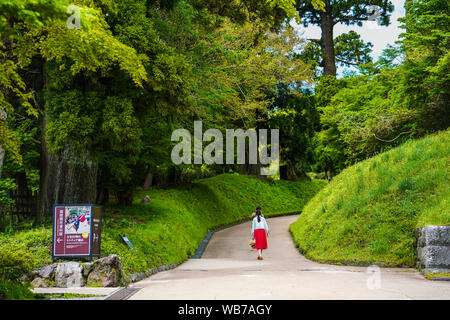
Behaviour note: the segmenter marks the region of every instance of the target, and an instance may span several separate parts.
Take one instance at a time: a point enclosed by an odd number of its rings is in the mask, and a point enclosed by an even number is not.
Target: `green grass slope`
[[[215,177],[199,180],[185,187],[176,189],[154,189],[138,194],[132,206],[123,207],[114,205],[104,206],[102,232],[102,256],[114,253],[120,255],[125,275],[148,270],[165,264],[180,263],[194,254],[207,232],[226,225],[249,219],[256,206],[261,206],[264,216],[271,216],[301,211],[304,205],[327,183],[323,180],[281,181],[267,183],[252,177],[233,174],[224,174]],[[17,265],[16,275],[20,275],[21,269],[36,268],[51,263],[51,221],[46,226],[0,235],[0,271],[7,265]],[[118,236],[125,233],[136,248],[130,250]],[[148,194],[152,201],[147,205],[140,204],[140,199]],[[16,257],[20,262],[8,261],[8,257]]]
[[[346,169],[337,176],[306,205],[299,219],[289,227],[297,246],[308,258],[319,261],[323,260],[371,262],[382,262],[398,265],[415,265],[416,257],[415,238],[414,233],[415,229],[425,225],[450,225],[450,211],[449,207],[450,191],[450,131],[433,134],[420,140],[410,141],[394,149],[359,163]]]
[[[107,226],[104,236],[106,243],[102,248],[105,254],[116,253],[122,257],[124,270],[128,274],[170,263],[180,263],[193,255],[203,239],[208,232],[223,226],[250,219],[251,214],[257,206],[261,206],[264,216],[271,216],[301,211],[303,207],[326,183],[322,180],[304,180],[295,182],[283,181],[277,181],[273,183],[266,183],[252,177],[234,174],[224,174],[210,178],[198,180],[185,188],[171,189],[156,189],[139,193],[133,206],[124,208],[110,207],[106,210],[105,218]],[[136,247],[136,250],[129,250],[117,240],[117,231],[125,233]],[[140,205],[140,200],[146,195],[150,195],[151,201],[149,205]],[[109,220],[119,218],[125,219],[117,222]]]

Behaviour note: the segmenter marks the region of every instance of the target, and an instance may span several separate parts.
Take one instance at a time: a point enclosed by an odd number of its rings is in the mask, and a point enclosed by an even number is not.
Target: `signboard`
[[[99,206],[93,206],[92,209],[92,242],[91,251],[93,256],[100,256],[100,247],[101,225],[101,207]]]
[[[61,205],[54,205],[53,214],[53,245],[52,258],[75,257],[89,257],[92,261],[92,256],[100,256],[101,224],[101,207],[90,204],[63,204]]]

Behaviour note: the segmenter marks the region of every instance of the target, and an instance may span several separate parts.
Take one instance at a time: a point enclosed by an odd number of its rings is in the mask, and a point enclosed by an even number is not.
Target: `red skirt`
[[[265,229],[258,229],[254,230],[255,245],[255,249],[267,249],[267,240],[266,233]]]

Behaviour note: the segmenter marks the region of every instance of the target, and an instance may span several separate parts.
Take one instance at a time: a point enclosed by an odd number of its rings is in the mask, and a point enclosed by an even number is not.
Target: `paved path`
[[[297,252],[287,227],[299,217],[297,215],[267,219],[270,229],[269,248],[263,252],[264,261],[258,261],[256,252],[249,247],[248,243],[251,226],[249,222],[216,232],[211,239],[201,259],[190,259],[175,269],[158,273],[131,286],[143,288],[129,299],[161,299],[165,300],[178,299],[182,300],[211,299],[255,300],[264,299],[430,299],[450,299],[450,281],[427,281],[416,269],[390,268],[381,268],[379,276],[379,288],[377,288],[376,274],[368,272],[366,267],[337,266],[316,263],[308,260]]]

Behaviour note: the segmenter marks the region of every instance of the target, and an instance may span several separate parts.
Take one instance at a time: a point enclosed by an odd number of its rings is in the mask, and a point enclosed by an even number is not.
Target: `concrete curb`
[[[172,264],[168,264],[160,266],[157,268],[150,269],[146,271],[144,271],[126,276],[124,278],[125,283],[128,284],[140,281],[150,276],[159,272],[166,271],[176,268],[179,264],[173,263]]]
[[[433,281],[450,281],[450,277],[437,277],[435,278],[430,278],[426,280]]]
[[[75,298],[71,299],[61,298],[50,298],[50,300],[104,300],[104,298],[115,293],[119,291],[123,287],[77,287],[67,288],[52,287],[48,288],[35,288],[30,291],[36,294],[64,294],[68,293],[84,295],[99,295],[99,297],[95,297]]]
[[[349,266],[358,266],[363,267],[376,266],[384,268],[412,268],[419,271],[424,275],[440,272],[449,272],[449,250],[448,252],[450,226],[426,226],[416,230],[417,245],[418,257],[415,265],[398,264],[389,262],[377,261],[355,261],[339,260],[315,259],[307,256],[307,251],[295,245],[299,252],[301,254],[310,260],[318,263]],[[432,244],[440,244],[438,254],[423,254],[424,249],[433,248],[433,246],[429,246],[430,242]],[[426,280],[435,281],[450,281],[450,277],[437,277],[433,278],[429,278]],[[438,264],[436,261],[447,261],[444,263]],[[289,230],[292,237],[293,235],[291,230]],[[436,227],[441,230],[436,231]],[[437,233],[439,235],[434,235],[433,233]],[[433,270],[430,266],[435,268]],[[437,265],[440,269],[436,268]]]

